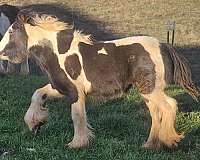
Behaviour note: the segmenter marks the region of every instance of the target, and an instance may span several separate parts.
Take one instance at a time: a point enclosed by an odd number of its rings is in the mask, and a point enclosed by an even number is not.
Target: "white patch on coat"
[[[80,31],[74,31],[73,35],[73,39],[72,39],[70,47],[67,53],[67,55],[70,55],[75,53],[79,53],[78,55],[80,54],[79,51],[78,43],[79,44],[81,42],[91,45],[93,45],[93,43],[91,39],[91,35],[86,35],[81,33],[83,32]]]
[[[83,62],[81,54],[80,55],[79,51],[69,50],[71,51],[69,51],[65,54],[61,54],[57,55],[58,57],[60,67],[64,70],[67,76],[70,80],[76,87],[78,91],[80,94],[84,93],[88,93],[91,89],[91,82],[88,81],[86,77],[85,73],[83,69]],[[81,72],[77,79],[75,80],[72,79],[68,74],[65,68],[65,59],[69,56],[74,54],[76,54],[78,56],[80,64],[81,64]],[[78,47],[79,46],[75,47],[78,48]]]
[[[49,31],[37,26],[32,26],[29,24],[24,24],[26,32],[28,36],[28,48],[29,50],[32,46],[37,45],[45,39],[50,41],[52,43],[53,47],[53,52],[57,55],[59,54],[57,46],[57,32]]]
[[[11,25],[9,19],[5,14],[1,12],[0,21],[0,34],[3,36],[6,32],[10,25]]]
[[[84,43],[92,45],[92,42],[90,38],[90,35],[85,35],[80,33],[82,32],[75,31],[74,34],[74,38],[72,40],[70,48],[67,53],[67,56],[74,54],[75,54],[79,57],[79,61],[81,65],[81,72],[77,79],[75,80],[71,80],[77,88],[78,90],[78,92],[83,92],[87,94],[88,93],[91,91],[91,82],[87,80],[84,69],[83,68],[83,61],[81,53],[80,54],[78,45],[80,42],[84,42]]]
[[[101,54],[108,55],[107,51],[103,48],[100,50],[98,50],[98,54]]]

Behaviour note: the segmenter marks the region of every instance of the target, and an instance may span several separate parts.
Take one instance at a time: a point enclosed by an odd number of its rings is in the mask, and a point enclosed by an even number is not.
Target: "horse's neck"
[[[71,43],[73,39],[73,32],[75,32],[71,29],[67,29],[62,31],[56,32],[40,31],[36,31],[32,33],[30,38],[29,45],[30,46],[41,45],[43,46],[47,45],[51,47],[53,50],[54,54],[58,55],[60,54],[64,54],[70,49]],[[32,47],[28,47],[30,48]]]
[[[28,37],[28,49],[32,48],[34,46],[48,46],[52,48],[54,53],[57,54],[58,54],[57,39],[57,32],[47,31],[38,27],[37,28],[29,25],[29,26],[24,27],[26,28],[26,30]]]

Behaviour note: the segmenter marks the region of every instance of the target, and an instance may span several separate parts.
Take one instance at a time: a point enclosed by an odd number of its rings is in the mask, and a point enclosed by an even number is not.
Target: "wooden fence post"
[[[167,43],[170,43],[170,32],[172,32],[171,41],[172,46],[174,44],[175,32],[175,24],[176,26],[175,21],[169,20],[168,20],[166,25],[167,33]]]

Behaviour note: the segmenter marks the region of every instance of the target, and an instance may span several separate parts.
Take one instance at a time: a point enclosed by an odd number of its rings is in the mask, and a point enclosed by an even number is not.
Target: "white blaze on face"
[[[10,25],[11,25],[9,20],[7,16],[5,15],[3,14],[5,13],[1,13],[0,18],[0,34],[3,36],[6,32]]]

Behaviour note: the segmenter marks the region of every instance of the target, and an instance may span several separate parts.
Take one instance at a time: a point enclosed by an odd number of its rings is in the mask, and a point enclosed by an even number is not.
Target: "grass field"
[[[89,99],[87,102],[87,112],[89,121],[93,127],[96,136],[93,142],[88,148],[79,150],[73,150],[63,147],[73,138],[73,126],[70,113],[71,113],[69,104],[64,100],[59,100],[47,101],[46,106],[50,112],[50,116],[49,123],[44,126],[39,136],[33,137],[24,123],[23,118],[29,106],[31,97],[35,90],[48,82],[44,77],[30,76],[7,76],[0,79],[0,159],[10,160],[96,160],[168,160],[198,160],[200,156],[200,104],[193,101],[182,89],[171,86],[165,91],[179,101],[179,112],[177,115],[177,128],[180,132],[184,132],[186,136],[177,149],[173,150],[166,149],[159,151],[146,150],[141,147],[148,136],[151,122],[149,113],[137,91],[133,90],[127,95],[119,99],[100,104],[93,104]],[[104,0],[30,0],[1,0],[0,3],[7,3],[21,6],[25,5],[45,3],[60,3],[62,7],[66,9],[65,13],[69,13],[74,19],[79,28],[96,35],[97,39],[107,39],[137,34],[147,34],[156,37],[162,41],[166,41],[166,32],[165,25],[168,19],[172,19],[176,21],[176,28],[175,43],[184,54],[195,66],[195,78],[197,83],[200,84],[198,73],[200,73],[199,64],[200,56],[196,57],[200,52],[200,0],[180,0],[176,1],[172,0],[112,0],[108,1]]]
[[[141,98],[135,90],[133,90],[127,95],[119,99],[107,102],[103,104],[93,104],[89,99],[87,102],[87,112],[89,121],[92,125],[96,136],[93,142],[88,148],[79,150],[72,150],[65,147],[64,145],[68,143],[73,136],[73,126],[70,114],[70,107],[66,100],[59,100],[47,101],[46,106],[50,112],[50,116],[49,123],[44,126],[39,136],[35,137],[29,132],[23,120],[23,117],[30,103],[30,100],[34,90],[46,84],[47,79],[40,77],[33,76],[25,77],[26,76],[18,77],[7,76],[9,77],[1,78],[0,85],[1,86],[0,95],[0,152],[6,154],[0,156],[0,159],[23,160],[81,160],[79,159],[88,160],[131,160],[135,159],[142,160],[152,159],[156,160],[177,159],[183,160],[194,159],[192,160],[199,159],[200,153],[200,120],[199,103],[196,103],[179,88],[172,86],[167,89],[167,93],[177,98],[179,102],[179,112],[177,116],[177,127],[180,132],[184,132],[186,137],[180,144],[179,148],[175,150],[170,150],[152,151],[146,150],[141,147],[148,135],[150,124],[150,115]]]

